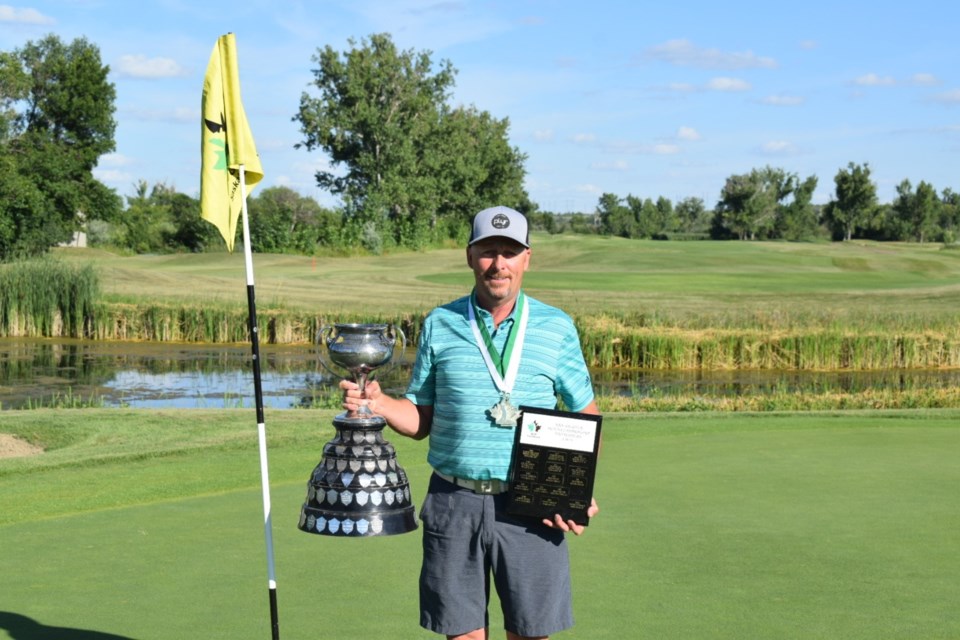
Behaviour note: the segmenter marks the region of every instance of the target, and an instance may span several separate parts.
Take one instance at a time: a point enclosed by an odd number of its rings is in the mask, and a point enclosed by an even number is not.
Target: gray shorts
[[[423,563],[420,579],[421,627],[441,634],[456,635],[489,626],[488,607],[491,572],[501,603],[506,631],[523,636],[551,635],[573,625],[568,551],[562,531],[551,529],[534,520],[514,518],[503,513],[506,495],[481,495],[453,484],[433,474],[420,514],[423,525]]]

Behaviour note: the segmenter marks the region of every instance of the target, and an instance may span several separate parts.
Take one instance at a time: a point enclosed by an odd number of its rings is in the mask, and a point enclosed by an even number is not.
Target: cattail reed
[[[0,265],[0,334],[15,337],[35,336],[40,337],[68,337],[79,338],[89,336],[100,294],[99,278],[91,265],[73,266],[49,258]]]

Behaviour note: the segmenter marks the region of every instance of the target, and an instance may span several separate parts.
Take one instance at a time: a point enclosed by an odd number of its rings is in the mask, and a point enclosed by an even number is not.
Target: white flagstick
[[[261,383],[258,330],[256,315],[252,253],[250,238],[246,197],[245,172],[244,165],[240,165],[239,174],[242,203],[242,221],[248,297],[249,323],[251,337],[254,385],[258,432],[264,517],[264,528],[266,544],[269,594],[272,635],[273,640],[279,640],[279,631],[276,592],[276,580],[272,537],[271,510],[266,436]]]

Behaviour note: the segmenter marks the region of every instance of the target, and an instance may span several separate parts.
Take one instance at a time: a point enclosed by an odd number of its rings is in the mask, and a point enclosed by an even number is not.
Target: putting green
[[[960,600],[960,491],[960,411],[888,413],[635,415],[606,417],[597,493],[602,511],[582,538],[571,540],[577,625],[561,638],[923,638],[960,636],[955,604]],[[103,462],[92,468],[115,485],[117,507],[83,512],[84,476],[91,468],[53,467],[7,475],[0,460],[0,492],[26,478],[37,487],[56,476],[63,491],[76,495],[77,509],[0,527],[0,638],[28,637],[26,624],[101,632],[134,639],[270,637],[261,504],[255,469],[233,490],[203,495],[203,474],[217,475],[222,451],[200,449],[161,458]],[[286,440],[284,430],[314,429],[318,414],[305,411],[278,424],[278,443],[271,453],[273,512],[281,638],[348,637],[429,638],[417,625],[416,584],[420,534],[359,540],[306,535],[295,528],[307,478],[318,458],[326,433],[307,447],[302,439]],[[429,471],[423,461],[424,443],[394,440],[420,503]],[[135,504],[123,505],[127,489],[139,485]],[[143,503],[154,483],[162,501]],[[78,421],[100,412],[73,412]]]

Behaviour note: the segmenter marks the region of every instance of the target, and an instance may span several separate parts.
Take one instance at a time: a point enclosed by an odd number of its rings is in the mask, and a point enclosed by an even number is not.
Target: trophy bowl
[[[359,387],[362,394],[365,390],[366,383],[374,371],[393,361],[395,366],[398,362],[392,358],[399,339],[401,354],[406,345],[405,335],[399,327],[383,324],[339,323],[322,327],[317,334],[317,342],[320,347],[318,354],[318,361],[327,371],[340,378],[344,370]],[[373,415],[365,405],[356,414],[347,417],[367,417]],[[326,350],[328,362],[324,359],[324,346]],[[343,370],[337,371],[336,366]]]

